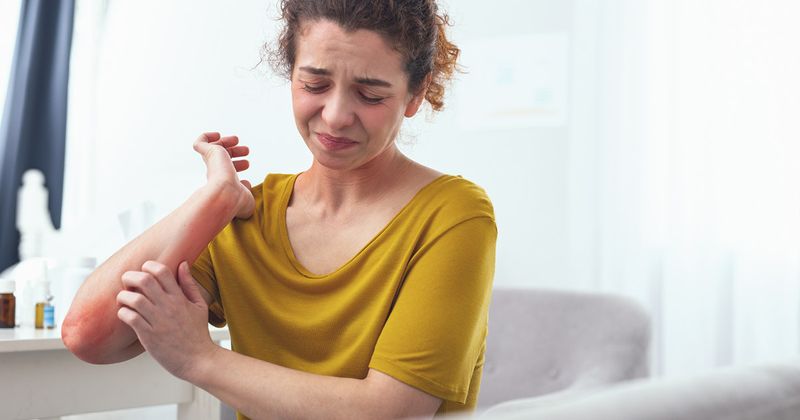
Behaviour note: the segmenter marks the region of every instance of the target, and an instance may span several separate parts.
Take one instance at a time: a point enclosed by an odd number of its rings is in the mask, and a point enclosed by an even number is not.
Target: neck
[[[356,205],[376,201],[397,182],[398,176],[404,173],[413,163],[393,145],[365,165],[355,169],[339,170],[328,168],[320,164],[315,160],[309,170],[300,175],[295,186],[296,192],[299,185],[302,194],[307,205],[318,208],[324,213],[332,215],[344,212]]]

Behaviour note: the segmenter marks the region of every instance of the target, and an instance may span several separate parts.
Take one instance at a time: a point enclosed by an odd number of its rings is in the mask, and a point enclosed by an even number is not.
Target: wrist
[[[224,215],[227,221],[233,219],[237,212],[239,204],[239,194],[238,187],[229,183],[219,182],[210,182],[203,186],[198,192],[213,214]]]
[[[193,361],[190,368],[182,379],[202,388],[208,385],[210,379],[214,373],[215,365],[218,369],[218,362],[215,361],[220,357],[221,353],[227,350],[212,342],[210,342],[204,351],[198,352]]]

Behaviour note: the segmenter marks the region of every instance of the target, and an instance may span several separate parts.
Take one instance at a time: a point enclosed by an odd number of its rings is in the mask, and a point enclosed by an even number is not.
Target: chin
[[[323,152],[324,153],[313,153],[315,163],[330,170],[345,170],[354,169],[360,166],[358,161],[354,160],[352,157],[348,158],[340,157],[333,157],[328,154]]]
[[[335,152],[331,152],[323,149],[316,145],[310,149],[311,153],[315,162],[320,165],[328,169],[335,170],[343,170],[354,169],[364,164],[363,156],[354,150],[349,153]]]

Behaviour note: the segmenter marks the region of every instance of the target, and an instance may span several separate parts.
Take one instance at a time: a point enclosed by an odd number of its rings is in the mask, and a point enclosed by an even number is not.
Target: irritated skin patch
[[[62,338],[66,346],[81,359],[91,363],[114,363],[129,359],[144,349],[136,345],[137,339],[134,331],[117,317],[120,305],[117,301],[118,294],[124,287],[121,277],[125,271],[145,271],[142,266],[147,261],[156,261],[166,266],[175,279],[178,265],[183,261],[192,262],[199,256],[206,246],[235,216],[237,197],[222,193],[216,189],[200,189],[193,194],[187,202],[114,255],[88,278],[81,288],[62,326]]]
[[[113,300],[109,302],[97,301],[91,304],[86,304],[79,308],[72,308],[62,327],[62,339],[74,354],[90,363],[105,363],[98,360],[88,360],[81,355],[92,354],[92,349],[101,349],[110,345],[109,341],[113,336],[113,332],[120,328],[129,328],[121,321],[117,319],[116,312],[118,305]],[[75,334],[74,338],[68,335]]]

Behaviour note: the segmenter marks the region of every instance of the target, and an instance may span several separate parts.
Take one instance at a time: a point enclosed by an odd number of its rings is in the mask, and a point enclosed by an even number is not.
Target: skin
[[[109,259],[87,280],[65,322],[64,343],[83,359],[99,363],[126,360],[145,349],[170,373],[201,387],[251,418],[390,418],[433,415],[441,404],[441,400],[373,369],[362,379],[321,376],[283,367],[225,350],[212,342],[207,329],[209,294],[191,277],[186,261],[193,261],[205,245],[234,217],[248,217],[253,211],[252,196],[235,175],[247,166],[230,159],[247,155],[231,141],[216,145],[212,139],[195,143],[207,163],[209,184],[166,218]],[[418,190],[441,174],[411,161],[397,150],[394,141],[404,117],[414,116],[421,104],[426,90],[410,93],[401,58],[378,34],[368,31],[345,32],[337,24],[324,21],[308,22],[297,41],[297,59],[292,77],[292,103],[298,130],[314,157],[312,167],[298,177],[287,215],[287,227],[294,251],[301,263],[314,272],[329,272],[351,258]],[[118,320],[98,350],[85,344],[97,340],[92,329],[104,321],[93,322],[89,315]],[[319,133],[346,140],[347,146],[326,147],[319,137]],[[391,86],[374,86],[374,79],[386,82]]]
[[[294,253],[299,262],[311,272],[321,274],[332,272],[352,257],[391,220],[418,190],[441,174],[411,161],[398,150],[395,141],[404,118],[414,116],[423,101],[425,90],[410,94],[402,57],[387,45],[380,36],[370,31],[345,32],[334,23],[323,20],[306,25],[297,47],[297,57],[292,79],[292,103],[297,129],[314,157],[312,167],[298,177],[287,212],[287,228]],[[319,140],[320,133],[351,139],[355,144],[343,150],[328,150]],[[358,82],[367,78],[387,82],[390,87]],[[321,75],[317,70],[325,70],[329,75]]]
[[[196,140],[194,148],[203,158],[208,169],[206,185],[191,195],[184,204],[117,252],[93,272],[80,288],[62,324],[62,339],[68,349],[84,361],[97,364],[114,363],[130,359],[144,350],[132,329],[117,318],[116,296],[123,289],[122,276],[129,271],[140,271],[145,261],[152,260],[160,261],[169,267],[177,267],[180,261],[196,259],[207,243],[234,217],[249,217],[254,208],[254,201],[246,181],[240,182],[235,172],[247,169],[249,162],[244,159],[232,159],[245,157],[249,152],[248,147],[238,145],[239,140],[235,136],[221,137],[219,133],[205,133]]]

